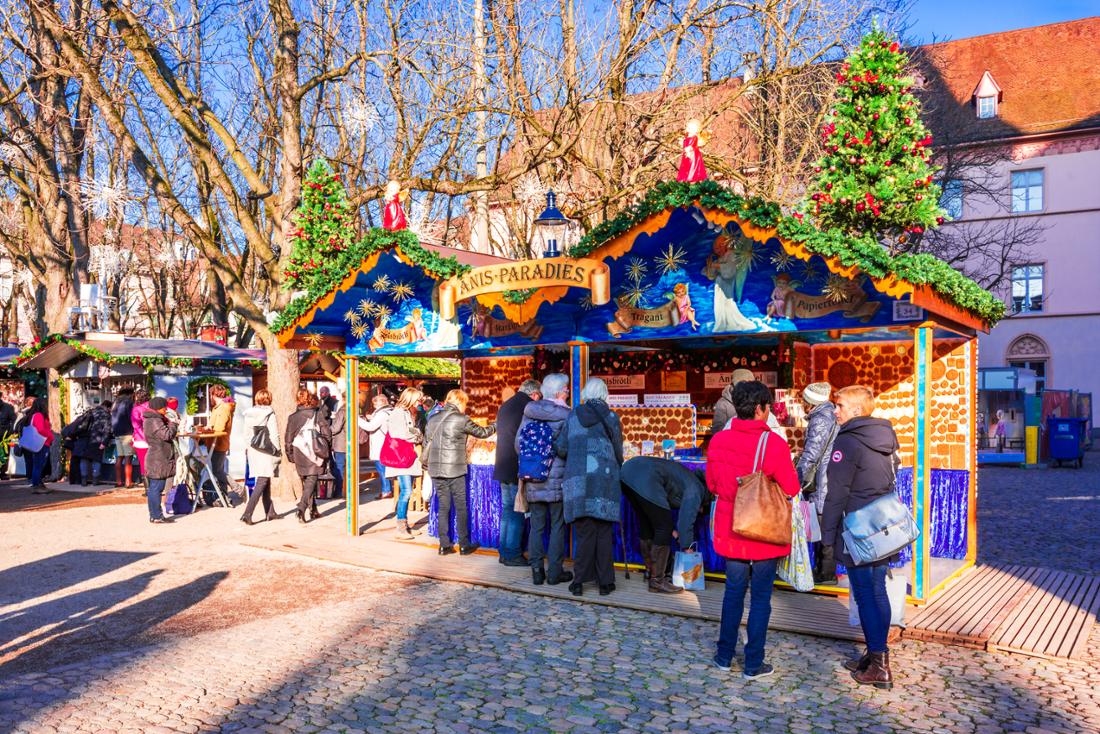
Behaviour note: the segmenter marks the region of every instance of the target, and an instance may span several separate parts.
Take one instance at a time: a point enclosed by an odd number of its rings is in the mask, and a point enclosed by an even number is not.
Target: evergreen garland
[[[185,400],[186,412],[190,415],[196,415],[198,411],[198,396],[200,388],[209,385],[220,385],[226,389],[232,396],[232,388],[227,382],[219,378],[211,376],[206,376],[193,379],[188,381],[185,394]]]
[[[26,347],[14,360],[15,366],[20,366],[54,343],[64,343],[85,357],[107,365],[127,364],[143,366],[148,372],[157,366],[184,367],[194,367],[200,364],[221,368],[235,369],[245,365],[254,369],[262,369],[266,363],[262,360],[233,360],[179,357],[112,355],[90,346],[84,342],[58,334],[51,334],[44,339],[34,342]]]

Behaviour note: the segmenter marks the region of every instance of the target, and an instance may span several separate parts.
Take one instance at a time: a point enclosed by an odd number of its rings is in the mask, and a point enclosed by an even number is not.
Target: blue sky
[[[936,40],[950,40],[1100,15],[1100,0],[915,0],[911,14],[910,39],[924,44]]]

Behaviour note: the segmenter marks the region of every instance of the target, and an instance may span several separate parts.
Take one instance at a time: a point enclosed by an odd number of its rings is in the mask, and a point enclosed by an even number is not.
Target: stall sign
[[[679,392],[687,389],[687,375],[686,371],[666,371],[660,373],[661,377],[661,387],[662,391]]]
[[[687,393],[664,393],[660,394],[644,394],[644,402],[645,406],[658,407],[683,406],[691,404],[691,396]]]
[[[475,268],[462,275],[456,276],[441,283],[439,287],[439,305],[441,317],[448,320],[454,317],[456,303],[483,294],[534,289],[559,286],[586,288],[590,291],[592,304],[597,306],[608,303],[610,299],[610,271],[607,265],[601,261],[592,259],[559,257],[503,263]]]
[[[634,375],[606,375],[600,377],[605,383],[609,390],[644,390],[646,385],[645,374],[636,374]]]
[[[755,373],[757,379],[769,388],[776,388],[778,384],[778,372],[774,371],[763,371]]]
[[[639,403],[639,398],[638,394],[620,394],[616,395],[609,395],[607,402],[609,406],[613,408],[618,407],[636,407]]]
[[[704,375],[704,389],[717,389],[727,387],[732,381],[732,372],[709,372]]]
[[[892,321],[897,322],[921,320],[925,318],[923,308],[906,301],[895,301],[893,305]]]

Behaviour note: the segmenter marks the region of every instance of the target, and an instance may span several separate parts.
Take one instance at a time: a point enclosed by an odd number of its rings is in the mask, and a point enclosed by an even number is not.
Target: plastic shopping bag
[[[804,514],[802,510],[802,501],[800,496],[796,495],[793,499],[792,514],[792,533],[791,552],[787,557],[780,559],[777,569],[777,574],[779,578],[789,584],[797,591],[804,592],[811,591],[814,587],[812,568],[812,562],[809,552]]]
[[[427,505],[431,500],[432,495],[434,491],[434,482],[431,476],[426,471],[423,475],[421,485],[421,500]]]
[[[805,501],[801,503],[807,520],[806,531],[807,529],[807,540],[812,543],[821,542],[822,535],[819,518],[815,507],[812,502]]]
[[[700,591],[705,590],[705,582],[703,560],[702,554],[694,550],[694,543],[688,551],[678,551],[675,555],[672,576],[673,585],[687,590]]]
[[[894,574],[893,569],[888,572],[886,580],[886,588],[891,610],[891,625],[905,627],[904,619],[908,586],[908,580],[906,576],[901,574]],[[849,624],[854,627],[860,625],[858,606],[850,593],[849,598]]]

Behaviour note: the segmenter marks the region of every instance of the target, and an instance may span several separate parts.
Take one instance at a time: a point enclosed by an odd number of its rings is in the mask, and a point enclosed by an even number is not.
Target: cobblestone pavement
[[[1096,541],[1100,525],[1100,450],[1086,453],[1083,469],[1065,468],[1028,470],[996,467],[981,468],[979,485],[979,562],[1004,563],[1053,568],[1087,574],[1100,574],[1100,542]]]
[[[717,626],[699,621],[392,575],[245,548],[239,541],[265,534],[291,542],[307,534],[342,532],[339,512],[305,528],[287,520],[245,528],[231,511],[208,510],[169,526],[150,526],[140,506],[97,506],[0,515],[0,731],[33,732],[404,732],[621,731],[658,732],[934,732],[1100,732],[1100,632],[1094,629],[1087,661],[1056,663],[907,641],[892,651],[899,682],[892,692],[856,687],[838,663],[854,649],[845,643],[783,633],[770,634],[768,656],[779,672],[767,680],[748,682],[708,666]],[[1048,474],[1035,471],[1027,481],[1038,486]],[[997,496],[1016,502],[1021,498],[1005,491]],[[987,491],[986,513],[997,506]]]

